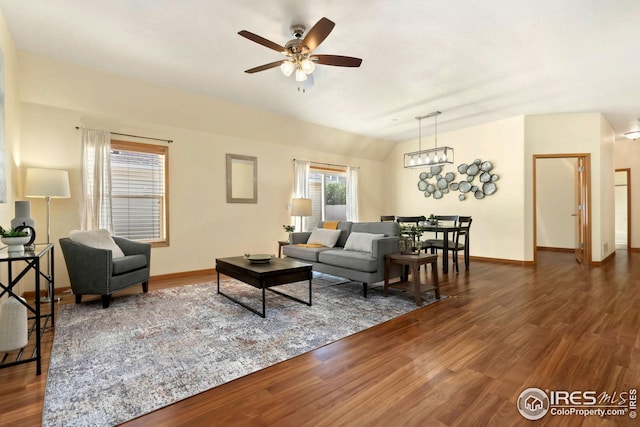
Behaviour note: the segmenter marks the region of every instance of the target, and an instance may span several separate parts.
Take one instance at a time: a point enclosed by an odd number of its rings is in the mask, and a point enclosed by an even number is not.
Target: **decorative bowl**
[[[244,257],[246,259],[251,263],[254,264],[258,264],[269,263],[271,259],[275,257],[275,255],[265,254],[245,254]]]
[[[31,237],[29,235],[24,237],[0,237],[0,241],[8,246],[8,252],[24,252],[24,245],[30,241]]]

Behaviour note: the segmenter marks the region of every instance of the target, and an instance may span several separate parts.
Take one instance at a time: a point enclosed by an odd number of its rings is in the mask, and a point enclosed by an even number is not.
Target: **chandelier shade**
[[[404,168],[417,168],[436,165],[453,164],[454,162],[454,148],[445,146],[439,147],[437,145],[437,116],[441,114],[439,110],[434,112],[424,116],[415,117],[419,122],[419,147],[417,151],[405,153],[403,162]],[[421,119],[434,117],[435,123],[435,147],[433,148],[423,150],[421,146]]]
[[[422,150],[404,154],[404,168],[416,168],[428,166],[450,164],[454,164],[454,149],[446,146],[435,148]]]

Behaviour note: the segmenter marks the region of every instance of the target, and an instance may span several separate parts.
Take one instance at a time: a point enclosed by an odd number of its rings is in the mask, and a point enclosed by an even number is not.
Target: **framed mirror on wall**
[[[257,192],[257,157],[251,156],[231,154],[226,154],[226,174],[227,196],[227,203],[257,203],[258,199]]]

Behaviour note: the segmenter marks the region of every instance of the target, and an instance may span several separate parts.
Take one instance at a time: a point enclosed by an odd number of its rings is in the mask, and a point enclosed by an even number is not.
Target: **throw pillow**
[[[97,230],[90,230],[84,231],[78,230],[74,230],[69,233],[69,238],[74,241],[94,248],[110,250],[112,251],[112,258],[119,258],[125,256],[121,249],[112,238],[108,230],[104,229]]]
[[[379,239],[385,236],[382,234],[378,234],[358,232],[352,232],[349,236],[345,244],[344,249],[354,251],[367,252],[371,253],[373,248],[373,240]]]
[[[320,244],[324,246],[329,248],[334,247],[340,235],[341,231],[337,230],[320,228],[313,230],[306,244]]]
[[[328,229],[338,229],[338,224],[339,226],[340,221],[325,221],[323,224],[323,228]]]

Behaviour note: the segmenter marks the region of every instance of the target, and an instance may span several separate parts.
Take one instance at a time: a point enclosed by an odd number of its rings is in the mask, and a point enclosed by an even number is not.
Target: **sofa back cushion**
[[[353,251],[366,252],[371,253],[373,250],[373,241],[380,238],[385,237],[384,234],[365,233],[352,231],[350,234],[344,247],[344,251]]]
[[[336,229],[330,229],[318,228],[313,230],[307,242],[308,245],[318,244],[322,246],[331,248],[335,246],[338,239],[340,237],[341,231]]]
[[[352,227],[353,222],[347,221],[340,221],[337,227],[338,230],[341,230],[340,236],[337,241],[335,247],[344,247]],[[319,228],[323,228],[324,222],[320,221],[317,226]]]
[[[394,237],[399,235],[399,225],[395,222],[358,222],[352,224],[351,231],[354,232],[358,232],[378,234],[383,234],[387,237]]]

